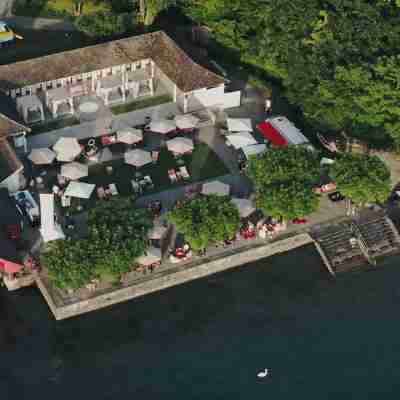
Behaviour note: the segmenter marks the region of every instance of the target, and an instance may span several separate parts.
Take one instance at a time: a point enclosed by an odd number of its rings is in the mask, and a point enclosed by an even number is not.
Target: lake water
[[[294,252],[274,257],[227,272],[72,319],[56,322],[52,317],[38,291],[34,288],[12,293],[0,290],[0,398],[5,400],[46,399],[161,399],[369,399],[375,398],[396,399],[400,394],[400,327],[399,316],[400,294],[400,257],[385,259],[377,271],[345,274],[336,280],[330,278],[313,248],[305,247]],[[271,378],[259,379],[255,375],[264,368],[271,369]]]

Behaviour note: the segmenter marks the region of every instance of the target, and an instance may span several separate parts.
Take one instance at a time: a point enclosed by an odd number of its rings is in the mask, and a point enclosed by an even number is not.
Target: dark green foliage
[[[49,243],[49,249],[41,254],[41,264],[47,269],[49,276],[56,286],[64,289],[69,288],[76,289],[81,287],[93,278],[106,276],[116,279],[123,273],[128,272],[134,263],[134,259],[144,254],[147,247],[147,233],[152,224],[146,210],[142,209],[135,209],[130,199],[117,198],[119,199],[99,203],[98,206],[89,211],[88,220],[88,237],[78,241],[68,240]]]
[[[367,203],[384,202],[388,197],[390,193],[390,172],[384,163],[377,156],[357,155],[345,154],[332,165],[330,169],[330,174],[336,183],[341,193],[358,205],[363,205]]]
[[[168,220],[174,224],[179,232],[183,234],[186,240],[194,250],[201,250],[214,243],[219,243],[226,239],[232,238],[239,229],[240,219],[236,206],[231,203],[229,197],[207,196],[200,196],[185,202],[172,210],[168,215]]]

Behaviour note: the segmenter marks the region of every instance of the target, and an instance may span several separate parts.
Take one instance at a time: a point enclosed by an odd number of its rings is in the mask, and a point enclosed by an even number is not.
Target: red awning
[[[15,273],[19,272],[23,267],[22,265],[18,264],[2,259],[0,259],[0,270],[2,270],[6,273],[12,274]]]
[[[288,144],[286,140],[269,122],[265,121],[261,123],[257,126],[257,127],[264,137],[268,140],[274,145],[278,147],[286,147]]]

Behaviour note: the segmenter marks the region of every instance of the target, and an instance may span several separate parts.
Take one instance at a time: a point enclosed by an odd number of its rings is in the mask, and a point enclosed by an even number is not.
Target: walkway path
[[[0,0],[0,18],[2,15],[10,17],[4,19],[12,26],[21,29],[49,30],[64,31],[69,32],[76,31],[76,28],[73,23],[69,21],[64,19],[52,18],[36,18],[20,16],[11,16],[11,6],[14,0]]]

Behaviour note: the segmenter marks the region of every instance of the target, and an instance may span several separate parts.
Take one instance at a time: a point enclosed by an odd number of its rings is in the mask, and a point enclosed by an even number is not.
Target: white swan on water
[[[268,376],[269,375],[269,371],[268,369],[264,369],[264,370],[259,372],[257,375],[257,377],[262,378],[264,378]]]

